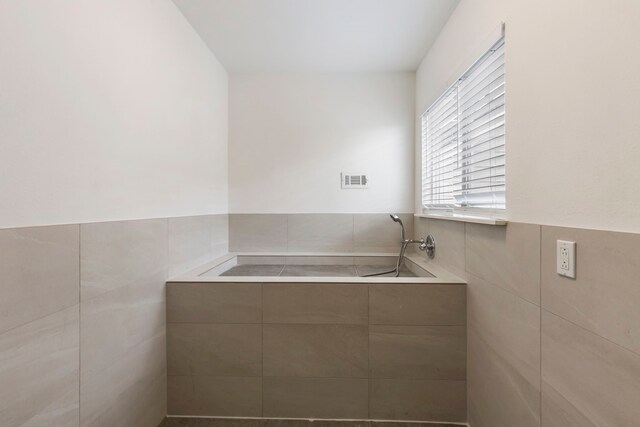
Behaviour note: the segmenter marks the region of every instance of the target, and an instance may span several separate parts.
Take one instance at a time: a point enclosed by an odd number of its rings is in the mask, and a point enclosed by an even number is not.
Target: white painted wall
[[[109,0],[91,1],[69,0],[46,1],[26,0],[0,0],[0,228],[8,227],[218,213],[227,213],[227,161],[228,89],[226,72],[170,0]]]
[[[230,76],[230,118],[229,157],[230,213],[352,213],[411,212],[413,205],[413,183],[414,73],[364,74],[340,74],[235,74]],[[365,190],[340,190],[340,172],[369,174],[370,188]]]
[[[446,22],[459,0],[173,0],[230,73],[282,72],[313,73],[326,72],[341,73],[414,71]]]
[[[633,0],[548,0],[526,1],[500,0],[462,0],[417,72],[417,116],[427,107],[479,52],[482,42],[502,21],[506,22],[507,102],[507,128],[508,218],[513,221],[636,232],[640,232],[640,75],[640,2]],[[416,210],[420,204],[418,172],[416,173]],[[416,171],[420,171],[420,156],[416,155]],[[421,140],[416,137],[416,154]]]

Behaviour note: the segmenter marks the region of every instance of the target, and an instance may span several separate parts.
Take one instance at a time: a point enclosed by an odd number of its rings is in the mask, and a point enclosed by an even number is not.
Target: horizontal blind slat
[[[499,209],[505,208],[506,180],[505,130],[505,56],[504,39],[502,38],[484,55],[422,115],[422,153],[423,159],[422,182],[422,200],[425,207],[445,207],[466,206]]]

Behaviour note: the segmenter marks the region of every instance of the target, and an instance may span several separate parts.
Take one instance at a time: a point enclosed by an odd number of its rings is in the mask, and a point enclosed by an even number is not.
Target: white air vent
[[[367,175],[361,175],[349,174],[341,173],[341,189],[362,189],[367,188],[368,180]]]

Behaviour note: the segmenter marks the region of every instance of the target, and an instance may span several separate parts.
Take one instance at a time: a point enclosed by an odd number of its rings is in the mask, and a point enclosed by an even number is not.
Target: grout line
[[[467,272],[467,223],[463,223],[463,232],[464,240],[463,238],[464,247],[462,252],[463,258],[463,265],[464,263],[463,270],[466,274]]]
[[[371,378],[371,339],[370,308],[371,304],[370,299],[370,284],[367,287],[367,341],[367,364],[368,362],[367,371],[368,380],[367,387],[367,415],[370,419],[371,415]]]
[[[543,412],[542,385],[542,374],[543,370],[542,361],[543,354],[542,347],[542,316],[544,308],[542,302],[542,258],[543,260],[542,250],[543,246],[542,241],[542,227],[540,224],[539,229],[539,275],[538,280],[539,300],[540,304],[539,323],[539,364],[540,362],[539,371],[539,399],[540,403],[539,414],[539,420],[542,420]]]
[[[261,303],[262,321],[260,325],[261,333],[261,347],[260,351],[261,367],[260,383],[261,387],[261,406],[260,411],[261,415],[264,415],[264,397],[265,393],[264,374],[264,285],[262,284],[260,285],[261,295]]]
[[[470,389],[468,379],[469,381],[469,351],[470,345],[469,338],[470,334],[469,331],[470,329],[468,324],[470,316],[469,315],[469,308],[468,297],[469,289],[467,286],[465,294],[465,327],[464,331],[465,335],[465,342],[466,346],[465,350],[466,354],[465,359],[465,371],[467,383],[465,398],[466,418],[469,422],[470,406]],[[463,249],[462,253],[463,257],[463,266],[464,278],[468,283],[468,278],[470,274],[467,269],[467,264],[468,232],[466,221],[463,225]]]
[[[355,244],[355,214],[350,214],[351,216],[352,227],[351,228],[351,240],[350,244],[351,252],[354,252],[355,250],[356,245]]]
[[[290,252],[289,235],[289,225],[290,214],[285,214],[285,232],[286,242],[285,240],[286,246],[286,251],[287,253]],[[285,262],[286,264],[286,259]]]
[[[81,426],[81,411],[82,413],[81,396],[82,370],[82,360],[81,356],[82,350],[82,320],[81,316],[82,312],[81,308],[82,300],[82,247],[81,240],[83,226],[79,224],[78,227],[78,425]]]

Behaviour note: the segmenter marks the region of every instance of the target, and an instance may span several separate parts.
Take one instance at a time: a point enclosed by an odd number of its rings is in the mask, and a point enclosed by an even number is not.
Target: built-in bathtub
[[[442,422],[466,422],[466,284],[448,272],[427,263],[425,258],[417,254],[408,255],[400,277],[359,277],[395,267],[395,254],[300,254],[280,253],[258,254],[239,253],[228,255],[171,280],[167,283],[168,415],[183,416],[403,420]]]
[[[284,253],[231,253],[195,269],[181,276],[171,279],[172,283],[187,282],[288,282],[311,281],[351,283],[379,283],[383,282],[402,283],[465,283],[447,271],[429,263],[422,257],[416,254],[406,255],[399,277],[390,274],[374,277],[363,277],[369,274],[389,271],[396,266],[397,254],[354,254],[302,253],[298,254]]]

